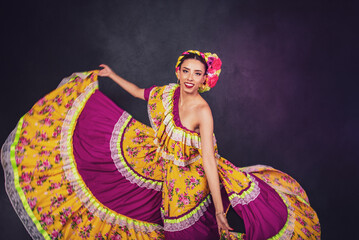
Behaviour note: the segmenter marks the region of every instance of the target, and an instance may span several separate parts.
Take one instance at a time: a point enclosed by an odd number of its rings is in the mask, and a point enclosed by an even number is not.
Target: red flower
[[[208,80],[208,86],[211,88],[213,88],[216,84],[218,80],[218,76],[217,75],[213,75],[215,76],[209,77],[208,78],[207,82]]]
[[[220,69],[222,64],[221,60],[219,58],[215,58],[217,59],[214,59],[211,65],[211,68],[215,69],[216,71]]]

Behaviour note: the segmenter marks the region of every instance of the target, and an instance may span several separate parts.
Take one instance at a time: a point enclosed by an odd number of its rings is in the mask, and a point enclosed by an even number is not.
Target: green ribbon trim
[[[31,219],[36,226],[38,230],[44,237],[44,238],[49,240],[51,239],[47,232],[43,229],[39,221],[35,216],[28,203],[26,199],[26,197],[20,185],[19,180],[18,168],[17,168],[15,156],[15,147],[18,143],[20,135],[22,129],[23,119],[25,115],[19,120],[18,124],[14,141],[10,149],[10,157],[11,163],[14,173],[14,182],[15,188],[18,193],[21,200],[24,208]]]
[[[210,196],[210,194],[209,193],[202,203],[197,206],[196,208],[186,215],[180,218],[174,219],[164,219],[164,222],[167,223],[179,223],[185,220],[186,220],[191,217],[200,210],[202,206],[206,204],[207,201],[208,203]],[[164,212],[164,211],[161,207],[161,211]]]
[[[123,154],[121,148],[121,139],[126,127],[127,127],[128,124],[132,117],[133,116],[129,115],[122,126],[121,127],[118,137],[117,144],[118,155],[120,160],[122,164],[125,168],[133,177],[142,182],[146,183],[155,184],[159,186],[162,186],[163,183],[161,182],[151,181],[153,180],[143,178],[135,173],[133,171],[128,165],[126,161],[123,156]]]
[[[139,226],[151,227],[156,227],[159,225],[144,222],[140,222],[140,221],[128,218],[107,208],[105,208],[95,200],[95,198],[90,192],[85,185],[80,175],[79,174],[75,165],[75,159],[74,161],[73,151],[72,138],[74,130],[78,117],[78,116],[88,99],[92,94],[98,87],[96,87],[87,93],[85,98],[80,104],[76,110],[72,118],[70,123],[68,132],[72,134],[67,135],[66,143],[67,145],[67,154],[69,158],[70,162],[71,170],[75,178],[77,183],[85,194],[85,195],[94,206],[103,213],[116,219],[116,220],[120,219],[125,221],[131,225],[133,224]]]
[[[288,213],[287,220],[285,224],[281,230],[274,236],[268,239],[269,240],[277,240],[281,238],[287,230],[288,228],[289,222],[293,216],[292,217],[291,210],[290,211],[289,206],[287,200],[281,193],[277,192],[282,199],[285,204],[287,208]],[[294,229],[294,221],[293,223],[293,231]]]
[[[241,194],[242,195],[239,195],[235,193],[234,193],[230,196],[229,197],[230,202],[232,199],[236,197],[244,199],[242,198],[245,198],[246,195],[250,194],[253,190],[256,184],[254,181],[254,179],[249,175],[247,175],[251,181],[251,185],[249,189]]]

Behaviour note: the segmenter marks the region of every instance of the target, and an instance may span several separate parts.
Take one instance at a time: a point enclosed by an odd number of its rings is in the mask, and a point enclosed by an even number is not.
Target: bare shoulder
[[[212,112],[211,111],[210,107],[207,102],[203,99],[202,100],[198,105],[196,111],[199,118],[200,122],[209,122],[207,121],[213,122]]]

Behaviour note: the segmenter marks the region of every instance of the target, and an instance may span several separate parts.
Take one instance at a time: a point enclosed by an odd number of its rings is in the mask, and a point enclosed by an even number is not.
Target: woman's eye
[[[183,70],[184,74],[185,73],[189,72],[187,70]]]
[[[196,73],[197,76],[201,76],[201,73]]]

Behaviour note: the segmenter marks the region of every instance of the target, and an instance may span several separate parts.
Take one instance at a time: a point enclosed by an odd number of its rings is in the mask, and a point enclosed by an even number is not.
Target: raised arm
[[[98,75],[104,77],[108,77],[110,78],[123,88],[123,89],[129,93],[133,96],[137,98],[139,98],[145,100],[144,97],[144,89],[142,88],[140,88],[136,85],[124,79],[116,74],[111,68],[104,64],[98,65],[103,68],[99,71]]]
[[[203,164],[205,173],[215,207],[216,213],[216,218],[219,230],[219,234],[221,229],[226,231],[228,236],[228,230],[233,230],[228,224],[227,220],[225,217],[221,195],[220,190],[219,178],[218,173],[217,164],[216,160],[214,156],[213,133],[213,119],[211,111],[208,105],[206,105],[199,110],[200,127],[201,143]]]

